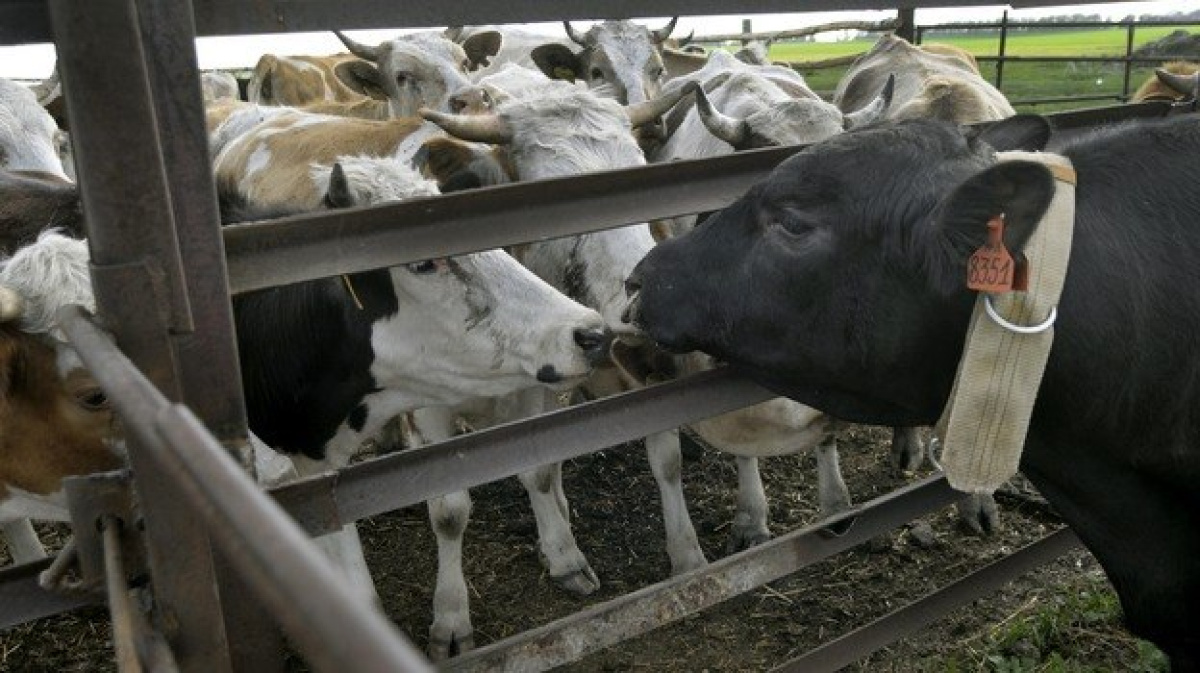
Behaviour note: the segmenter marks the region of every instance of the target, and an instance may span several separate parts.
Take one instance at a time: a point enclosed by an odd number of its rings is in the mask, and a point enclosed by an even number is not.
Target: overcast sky
[[[324,54],[344,51],[340,42],[330,33],[296,33],[285,35],[200,38],[197,45],[200,68],[252,67],[262,53],[299,54]],[[742,18],[751,18],[756,31],[784,30],[843,20],[883,20],[892,17],[894,12],[875,12],[863,11],[785,14],[738,15],[680,18],[675,35],[685,35],[695,28],[697,36],[740,31]],[[1016,20],[1063,14],[1098,14],[1115,21],[1128,15],[1161,14],[1194,10],[1197,6],[1197,0],[1153,0],[1141,2],[1126,2],[1010,11],[1010,18]],[[52,45],[30,45],[0,48],[0,76],[15,78],[42,78],[50,73],[55,58]],[[999,5],[991,7],[917,10],[917,24],[930,24],[957,21],[977,21],[998,20],[1006,6]],[[397,31],[353,31],[349,35],[369,43],[384,40]],[[530,29],[557,35],[562,29],[560,22],[541,24],[526,24]],[[665,23],[665,19],[639,21],[655,27]],[[586,26],[588,22],[578,22],[580,27]]]

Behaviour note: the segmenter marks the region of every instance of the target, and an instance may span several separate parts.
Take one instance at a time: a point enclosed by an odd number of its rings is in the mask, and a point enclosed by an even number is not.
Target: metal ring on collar
[[[994,307],[990,295],[985,295],[984,298],[985,309],[988,315],[997,325],[1012,332],[1022,334],[1037,334],[1045,331],[1053,325],[1057,316],[1057,306],[1053,307],[1045,321],[1037,325],[1029,326],[1016,325],[1001,317]]]

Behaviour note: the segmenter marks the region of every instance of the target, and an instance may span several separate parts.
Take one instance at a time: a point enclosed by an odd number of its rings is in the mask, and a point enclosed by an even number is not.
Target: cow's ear
[[[505,184],[511,181],[500,158],[494,154],[495,150],[482,150],[478,146],[450,138],[441,137],[430,139],[424,143],[414,158],[414,167],[424,175],[437,181],[442,192],[459,191],[468,187],[478,187]]]
[[[355,205],[352,193],[343,169],[341,163],[335,163],[330,173],[328,190],[325,199],[325,205],[331,209],[346,208]]]
[[[353,90],[366,96],[383,100],[387,99],[382,83],[382,76],[375,64],[362,60],[351,60],[340,63],[334,67],[334,73],[340,81]]]
[[[573,82],[583,76],[581,63],[578,55],[570,50],[567,46],[555,43],[551,43],[535,47],[530,54],[535,63],[547,77]]]
[[[1021,114],[998,121],[969,127],[965,132],[970,142],[983,141],[997,151],[1040,151],[1046,146],[1051,132],[1049,122],[1042,116],[1031,114]]]
[[[967,262],[970,256],[986,242],[988,221],[999,214],[1004,216],[1004,244],[1014,257],[1020,253],[1049,206],[1055,192],[1054,178],[1049,169],[1041,163],[1017,160],[998,163],[976,174],[957,187],[938,207],[937,243],[929,249],[934,258],[930,260],[931,282],[947,294],[965,287]]]
[[[488,65],[488,59],[493,56],[499,51],[503,39],[501,34],[496,31],[483,31],[469,37],[460,44],[463,48],[472,64],[472,70]]]

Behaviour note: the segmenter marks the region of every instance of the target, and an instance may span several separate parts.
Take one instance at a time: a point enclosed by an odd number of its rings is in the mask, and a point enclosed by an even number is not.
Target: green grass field
[[[1115,97],[1108,101],[1078,102],[1058,104],[1017,105],[1018,109],[1047,111],[1065,108],[1094,106],[1115,103],[1124,88],[1124,65],[1119,63],[1110,64],[1078,62],[1037,63],[1009,62],[1004,67],[1001,89],[1010,100],[1017,102],[1025,99],[1055,96],[1104,95]],[[1011,31],[1007,39],[1006,54],[1014,56],[1124,56],[1127,32],[1123,27],[1070,29],[1048,27],[1025,31]],[[863,53],[874,44],[874,38],[835,42],[791,42],[772,45],[770,56],[774,61],[807,62]],[[978,57],[996,56],[999,45],[999,31],[993,30],[948,34],[927,31],[922,41],[952,44],[964,48]],[[831,94],[846,67],[802,70],[810,86],[818,92]],[[1176,29],[1169,27],[1135,28],[1134,48],[1161,38]],[[1133,67],[1130,75],[1129,94],[1152,73],[1153,65]],[[994,62],[981,62],[981,69],[985,78],[995,83],[996,67]]]

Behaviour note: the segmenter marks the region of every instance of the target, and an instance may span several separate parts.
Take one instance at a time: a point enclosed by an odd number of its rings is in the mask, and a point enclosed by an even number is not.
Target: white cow
[[[373,47],[363,44],[335,31],[339,38],[353,54],[366,61],[357,68],[340,73],[343,83],[370,96],[381,91],[388,101],[391,117],[413,117],[421,107],[453,112],[488,112],[493,104],[484,91],[470,80],[469,74],[480,67],[499,50],[501,39],[500,34],[493,31],[480,32],[468,38],[460,45],[435,32],[423,32],[399,36]]]
[[[0,167],[13,171],[39,173],[65,181],[71,180],[64,169],[61,157],[65,136],[48,112],[40,105],[34,93],[30,88],[6,79],[0,79]]]
[[[546,82],[537,96],[499,103],[495,116],[462,116],[426,111],[422,114],[461,139],[505,145],[518,180],[535,180],[645,164],[645,160],[631,132],[633,127],[656,120],[682,93],[626,107],[564,82]],[[655,243],[647,225],[643,224],[521,246],[514,253],[535,273],[600,312],[608,326],[628,328],[622,321],[624,276]],[[461,571],[461,540],[470,508],[469,496],[462,492],[430,503],[430,514],[439,545],[439,585],[435,595],[434,621],[431,631],[431,656],[442,657],[471,647],[472,633],[466,588]],[[520,476],[531,498],[539,532],[539,549],[553,579],[575,593],[589,593],[598,587],[598,579],[571,534],[561,479],[561,465],[555,464]],[[706,562],[685,507],[679,481],[679,442],[675,431],[646,438],[647,451],[664,500],[669,554],[676,573],[699,566]],[[415,412],[413,422],[420,441],[438,441],[453,433],[456,418],[465,417],[475,428],[535,414],[556,406],[557,401],[544,391],[532,390],[509,398],[481,401],[455,409],[428,409]],[[614,371],[608,381],[599,381],[595,373],[588,385],[602,395],[621,389]]]

